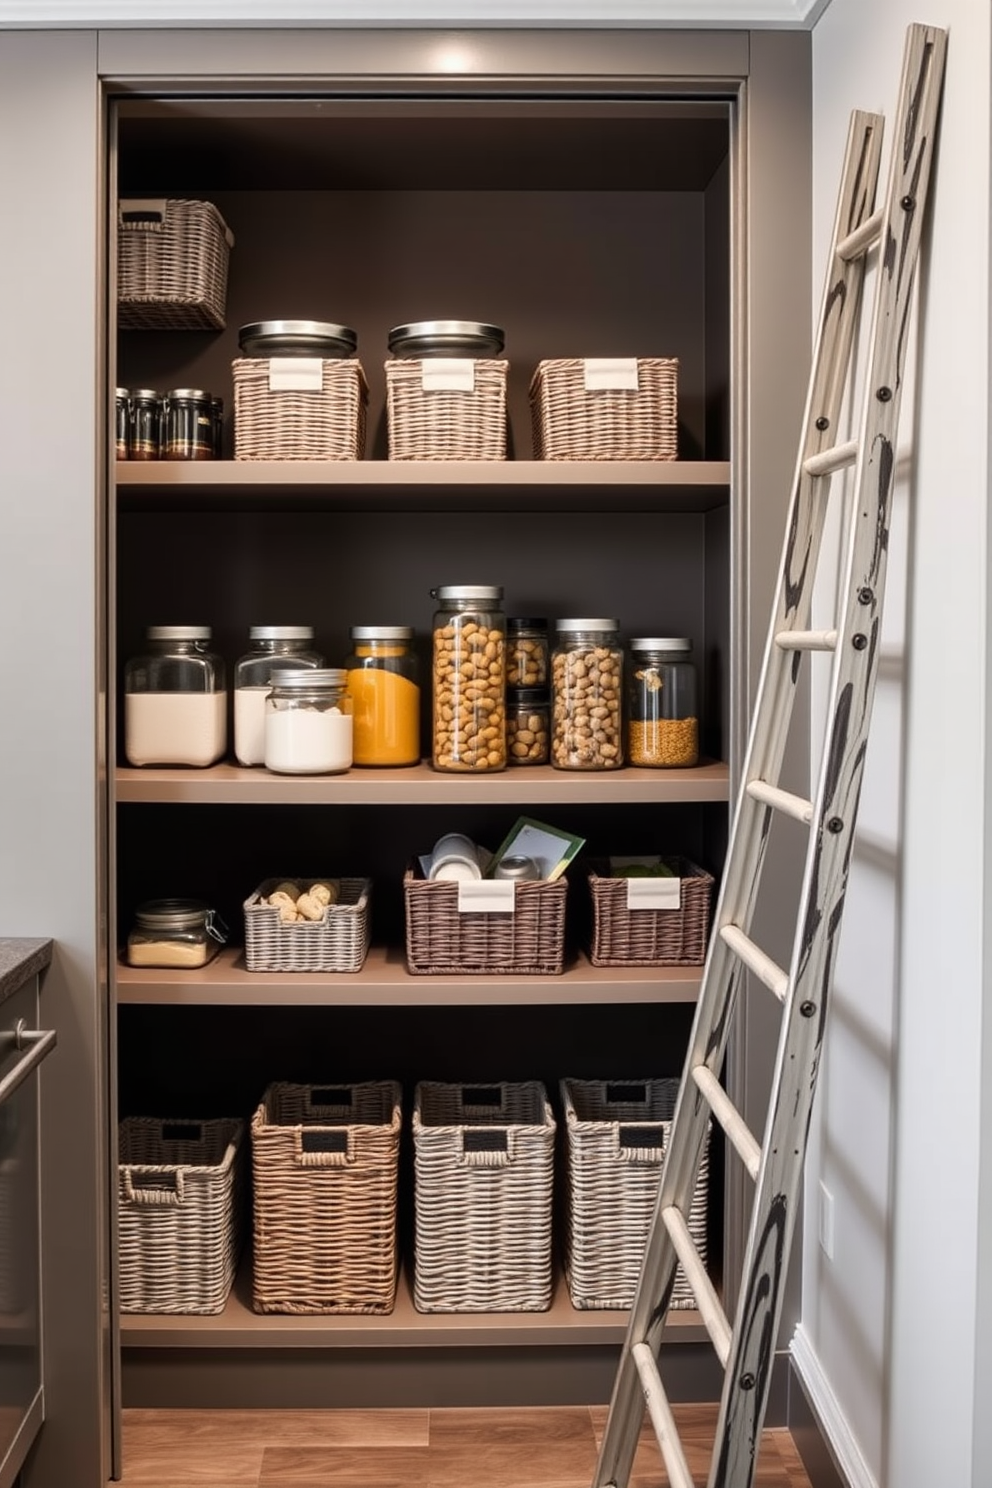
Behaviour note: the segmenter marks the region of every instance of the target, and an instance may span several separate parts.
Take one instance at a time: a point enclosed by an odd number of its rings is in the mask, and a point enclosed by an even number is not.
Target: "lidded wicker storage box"
[[[390,460],[504,460],[507,456],[506,386],[509,363],[498,356],[504,345],[502,329],[478,321],[430,321],[395,327],[389,332],[389,346],[395,357],[385,363],[388,452]]]
[[[407,964],[411,973],[432,975],[484,973],[489,974],[561,974],[564,964],[565,915],[568,885],[564,877],[551,881],[535,881],[514,883],[514,912],[459,911],[459,883],[445,880],[424,880],[416,864],[404,874]]]
[[[118,205],[118,325],[125,329],[224,329],[226,322],[226,300],[230,251],[235,240],[216,207],[211,202],[173,199],[165,200],[121,200]]]
[[[302,1314],[341,1313],[386,1314],[393,1310],[397,1276],[396,1196],[401,1123],[401,1094],[398,1082],[382,1081],[340,1086],[321,1086],[280,1083],[270,1085],[252,1119],[251,1134],[254,1198],[253,1307],[258,1312]]]
[[[657,1197],[663,1161],[679,1086],[678,1078],[616,1082],[567,1079],[560,1083],[565,1124],[567,1217],[565,1232],[565,1269],[573,1305],[580,1309],[626,1309],[632,1305]],[[704,1265],[707,1257],[709,1137],[708,1133],[688,1219],[688,1228]],[[680,1265],[676,1272],[671,1307],[685,1309],[696,1305]]]
[[[235,1118],[197,1121],[130,1117],[119,1123],[118,1213],[121,1310],[125,1312],[215,1314],[222,1311],[234,1279],[243,1237],[246,1151],[245,1122]]]
[[[540,361],[531,380],[530,395],[535,459],[553,460],[673,460],[677,458],[677,402],[678,358],[597,359],[565,358]]]
[[[238,357],[232,363],[234,394],[234,456],[236,460],[285,460],[342,461],[362,459],[365,453],[368,389],[362,366],[356,358],[292,358]],[[281,372],[273,363],[292,363],[295,359],[318,363],[307,378],[301,370]]]
[[[487,1086],[422,1082],[416,1087],[413,1120],[415,1187],[414,1304],[421,1312],[546,1311],[551,1301],[552,1194],[555,1123],[545,1089],[539,1082],[501,1083]]]
[[[340,878],[338,901],[327,906],[322,921],[281,922],[279,909],[263,902],[282,882],[295,882],[302,892],[309,880],[268,879],[244,902],[245,924],[245,960],[247,970],[253,972],[301,971],[354,972],[360,969],[367,955],[370,939],[370,879]]]
[[[590,862],[588,878],[592,917],[590,959],[595,966],[667,966],[702,965],[705,960],[709,931],[711,900],[714,881],[710,874],[683,857],[672,856],[661,859],[677,876],[678,905],[669,908],[631,907],[628,901],[628,884],[672,885],[673,879],[631,879],[609,876],[609,866],[604,863]]]

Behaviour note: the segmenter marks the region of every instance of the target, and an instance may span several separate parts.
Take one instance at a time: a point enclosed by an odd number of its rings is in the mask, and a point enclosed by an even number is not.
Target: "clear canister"
[[[351,651],[345,662],[347,682],[353,705],[353,760],[355,765],[377,767],[415,765],[420,761],[420,693],[417,658],[413,648],[413,627],[361,625],[350,628]]]
[[[198,900],[173,898],[145,902],[136,908],[134,925],[128,936],[127,959],[130,966],[198,969],[210,961],[227,938],[226,928],[209,904]]]
[[[234,677],[234,752],[239,763],[246,766],[263,765],[265,758],[265,705],[274,673],[287,669],[315,669],[323,666],[323,657],[313,649],[314,630],[312,626],[251,626],[249,630],[250,650],[236,662]]]
[[[549,759],[550,722],[550,706],[549,691],[545,686],[544,687],[508,688],[506,705],[508,765],[547,764]]]
[[[552,660],[552,723],[551,764],[560,769],[608,770],[623,765],[622,721],[623,655],[618,620],[603,618],[560,619],[556,624],[557,638]]]
[[[549,671],[548,621],[542,618],[507,617],[507,687],[547,687]]]
[[[693,766],[698,763],[698,727],[696,670],[692,658],[692,642],[689,638],[641,637],[630,640],[631,661],[628,685],[628,758],[632,765],[666,767]]]
[[[439,604],[433,620],[433,688],[432,763],[437,770],[466,772],[502,770],[506,764],[505,663],[505,619],[502,610],[503,587],[488,585],[453,585],[431,591]]]
[[[146,632],[146,651],[126,662],[124,677],[125,756],[131,765],[185,765],[205,767],[220,759],[226,750],[227,700],[224,660],[211,649],[212,630],[209,626],[179,626],[150,626]]]
[[[161,457],[162,435],[163,399],[159,393],[151,389],[133,389],[130,394],[129,411],[128,458],[132,460],[156,460]]]
[[[215,458],[215,415],[212,395],[205,390],[181,388],[169,391],[164,398],[164,416],[163,457],[169,460],[207,460]]]
[[[130,394],[127,388],[117,387],[115,391],[115,458],[119,461],[128,459],[128,447],[130,404]]]
[[[265,713],[265,767],[273,772],[296,774],[340,773],[350,769],[352,762],[352,705],[343,668],[281,670],[273,675]]]

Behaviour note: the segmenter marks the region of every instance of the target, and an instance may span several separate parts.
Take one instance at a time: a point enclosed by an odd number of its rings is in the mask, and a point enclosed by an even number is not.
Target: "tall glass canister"
[[[251,626],[249,630],[250,650],[236,662],[234,684],[234,750],[238,762],[245,766],[263,766],[265,755],[265,704],[273,676],[281,670],[323,667],[323,657],[313,648],[314,630],[312,626]]]
[[[552,719],[551,764],[560,769],[613,770],[623,765],[622,705],[623,650],[619,638],[619,621],[607,618],[562,619],[556,622],[557,639],[552,661]]]
[[[207,767],[222,757],[226,748],[227,704],[224,660],[211,649],[212,630],[209,626],[150,626],[146,632],[146,652],[130,659],[125,666],[124,687],[125,754],[130,765],[184,765]]]
[[[450,585],[431,591],[438,603],[433,622],[432,705],[432,765],[441,771],[474,772],[502,770],[507,763],[505,699],[505,619],[502,609],[503,587],[490,585]]]
[[[356,766],[382,767],[415,765],[420,761],[420,692],[417,660],[413,647],[413,628],[408,626],[351,626],[351,652],[344,663],[353,704],[353,761]]]
[[[698,727],[696,671],[692,658],[692,642],[689,638],[639,637],[630,640],[631,661],[628,689],[628,758],[633,766],[686,767],[698,764]]]

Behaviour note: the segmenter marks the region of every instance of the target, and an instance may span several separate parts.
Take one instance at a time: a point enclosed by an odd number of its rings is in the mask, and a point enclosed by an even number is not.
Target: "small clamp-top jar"
[[[549,659],[548,621],[541,618],[507,617],[507,688],[523,688],[546,687],[548,683]]]
[[[209,392],[197,389],[181,388],[169,391],[164,398],[164,419],[163,456],[169,460],[209,460],[215,457],[216,432],[213,399]]]
[[[131,765],[183,765],[207,767],[222,757],[226,748],[227,702],[224,660],[210,648],[212,632],[209,626],[152,626],[146,632],[147,652],[130,659],[125,666],[124,689],[125,755]]]
[[[172,898],[145,902],[135,909],[135,922],[127,941],[127,962],[133,966],[195,969],[207,965],[227,939],[226,927],[210,906],[199,900]]]
[[[161,457],[162,440],[163,400],[159,393],[151,389],[133,389],[129,395],[128,459],[144,461],[157,460]]]
[[[698,762],[698,727],[696,671],[692,658],[692,641],[686,638],[639,637],[630,640],[631,660],[628,689],[628,757],[631,765],[663,767],[695,766]]]
[[[431,591],[439,606],[433,621],[433,688],[432,763],[437,770],[464,772],[501,770],[506,766],[505,660],[505,618],[501,608],[502,586],[478,585],[453,585]]]
[[[343,668],[281,670],[273,675],[265,713],[265,767],[273,772],[295,774],[341,773],[348,770],[352,763],[352,706]]]
[[[249,632],[250,650],[236,662],[234,680],[234,752],[239,763],[246,766],[263,765],[265,760],[265,706],[273,676],[279,671],[289,669],[315,669],[323,666],[323,658],[312,646],[314,631],[312,626],[251,626]]]
[[[353,760],[355,765],[373,767],[415,765],[420,761],[420,693],[417,658],[413,649],[413,628],[408,626],[357,625],[350,628],[351,652],[344,663],[353,706]]]
[[[557,640],[552,660],[552,724],[551,765],[561,769],[605,770],[618,768],[623,764],[622,721],[623,650],[620,641],[618,620],[603,618],[560,619],[556,624]]]

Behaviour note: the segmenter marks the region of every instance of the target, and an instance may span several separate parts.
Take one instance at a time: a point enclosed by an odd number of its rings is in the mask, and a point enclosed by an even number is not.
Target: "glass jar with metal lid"
[[[353,706],[353,761],[355,765],[375,767],[415,765],[420,761],[420,695],[418,662],[413,647],[413,629],[409,626],[356,625],[350,628],[351,651],[344,664]]]
[[[190,388],[178,388],[167,392],[163,401],[163,423],[162,456],[168,460],[209,460],[215,458],[215,416],[212,394],[205,390]]]
[[[324,659],[312,646],[314,631],[312,626],[258,626],[249,628],[250,649],[236,663],[234,677],[234,752],[239,763],[246,766],[264,765],[265,756],[265,706],[272,678],[278,671],[289,669],[315,669],[323,666]]]
[[[185,765],[207,767],[222,757],[226,749],[227,699],[224,660],[210,648],[212,633],[210,626],[150,626],[146,632],[146,651],[126,662],[124,677],[125,753],[130,765]]]
[[[525,688],[544,687],[548,682],[549,652],[548,619],[517,617],[510,616],[507,620],[507,688],[521,687]]]
[[[697,680],[690,639],[673,637],[640,637],[630,639],[631,662],[628,686],[628,758],[632,765],[669,767],[695,766],[698,762]]]
[[[505,619],[501,606],[503,587],[490,585],[450,585],[430,591],[439,604],[433,620],[432,763],[437,770],[464,772],[501,770],[506,766],[505,666]]]
[[[280,670],[273,675],[265,713],[265,767],[273,772],[296,774],[340,773],[350,769],[352,762],[352,703],[347,689],[345,670],[336,668]]]
[[[393,327],[388,334],[388,349],[395,356],[401,358],[443,357],[460,359],[499,357],[505,347],[505,336],[502,328],[483,322],[455,320],[435,320],[410,323]]]
[[[244,325],[239,330],[239,347],[246,357],[278,358],[298,356],[336,359],[354,356],[357,350],[357,333],[348,326],[310,320],[267,320]]]
[[[598,618],[560,619],[556,622],[557,640],[552,659],[552,723],[551,764],[562,769],[609,770],[623,765],[622,724],[623,652],[617,619]]]
[[[152,389],[139,388],[131,390],[128,408],[129,413],[128,434],[128,459],[141,461],[156,460],[161,457],[162,438],[163,400],[160,394]]]
[[[174,898],[148,901],[138,906],[135,912],[135,922],[127,940],[127,961],[131,966],[197,969],[207,964],[227,940],[227,928],[213,909],[205,902],[193,899]]]
[[[507,688],[506,716],[508,759],[508,765],[521,765],[546,764],[549,759],[550,726],[549,721],[549,690],[545,687]]]
[[[128,459],[128,449],[130,406],[130,394],[127,388],[117,387],[115,391],[115,458],[120,461]]]

